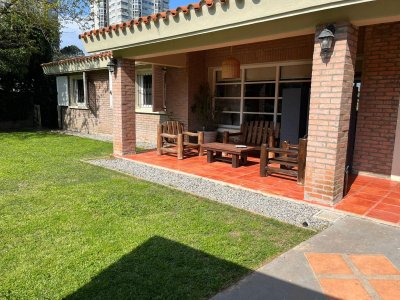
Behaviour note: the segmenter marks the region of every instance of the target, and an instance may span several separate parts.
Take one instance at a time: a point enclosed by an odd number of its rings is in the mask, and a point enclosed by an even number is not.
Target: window
[[[152,109],[153,104],[152,85],[152,71],[150,70],[138,70],[136,75],[136,79],[137,101],[137,107],[140,109]]]
[[[287,87],[300,87],[303,85],[310,85],[311,79],[311,70],[312,66],[310,62],[297,63],[286,63],[260,66],[256,65],[242,66],[241,75],[241,79],[225,81],[221,78],[221,71],[216,69],[214,75],[214,99],[216,109],[221,112],[222,116],[220,122],[219,127],[238,129],[241,123],[251,121],[272,121],[279,124],[281,118],[282,98],[282,90]]]
[[[81,74],[83,75],[76,75],[70,76],[70,106],[75,107],[82,107],[86,108],[87,106],[87,101],[86,80],[86,73]]]

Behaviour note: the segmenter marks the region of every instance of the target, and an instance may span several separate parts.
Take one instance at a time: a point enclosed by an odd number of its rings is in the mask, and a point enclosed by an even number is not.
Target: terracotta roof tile
[[[139,26],[143,23],[147,24],[151,21],[158,22],[160,18],[167,19],[169,15],[176,16],[181,12],[184,14],[190,13],[190,9],[200,10],[204,2],[209,9],[211,7],[218,1],[222,4],[226,4],[228,0],[199,0],[201,2],[188,4],[187,6],[179,6],[175,9],[167,10],[167,11],[154,14],[147,16],[140,17],[137,19],[133,19],[129,21],[121,23],[98,29],[94,29],[83,33],[79,35],[79,39],[85,39],[93,35],[104,34],[111,31],[118,31],[120,28],[123,29],[126,27],[130,28],[134,25]]]
[[[110,51],[106,52],[103,52],[96,54],[88,56],[82,56],[70,58],[52,62],[46,63],[41,64],[41,66],[49,66],[56,65],[67,64],[77,62],[83,62],[96,60],[101,59],[108,58],[112,57],[112,52]]]

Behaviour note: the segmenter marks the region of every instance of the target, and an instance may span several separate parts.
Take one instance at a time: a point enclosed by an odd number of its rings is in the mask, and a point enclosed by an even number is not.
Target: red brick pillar
[[[319,34],[324,27],[318,27],[316,31],[313,60],[312,81],[309,117],[308,139],[305,186],[305,199],[332,204],[342,200],[346,157],[349,125],[355,64],[357,49],[358,29],[347,23],[336,24],[335,40],[333,50],[327,58],[321,57],[321,49],[318,38]]]
[[[112,86],[113,98],[113,148],[114,155],[121,155],[134,154],[136,146],[135,121],[135,63],[133,60],[123,59],[118,59],[116,68],[113,74]]]

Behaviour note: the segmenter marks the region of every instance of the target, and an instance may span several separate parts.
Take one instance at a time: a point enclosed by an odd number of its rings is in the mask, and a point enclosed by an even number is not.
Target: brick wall
[[[177,120],[182,122],[185,124],[185,128],[188,128],[188,110],[189,110],[187,98],[187,74],[185,69],[168,67],[166,74],[166,101],[167,112],[159,114],[157,113],[146,113],[136,112],[136,136],[138,147],[151,148],[156,147],[157,136],[157,126],[158,124],[168,120]],[[159,79],[153,82],[153,92],[156,96],[156,107],[162,108],[162,96],[163,88],[161,72],[162,71],[160,66],[154,66],[153,70],[155,77]]]
[[[157,128],[158,124],[163,121],[164,116],[159,114],[141,113],[136,113],[136,132],[137,146],[144,148],[155,148],[157,139],[156,140]]]
[[[394,145],[400,95],[400,22],[365,27],[364,60],[362,75],[362,82],[357,125],[356,138],[354,157],[354,170],[357,172],[364,172],[388,176],[391,175],[392,167]]]
[[[236,58],[240,61],[241,64],[248,64],[272,62],[294,60],[311,59],[313,54],[314,44],[314,35],[304,35],[306,36],[301,36],[264,42],[259,43],[249,44],[232,47],[232,54],[231,53],[231,48],[222,48],[206,51],[205,56],[205,63],[207,67],[220,67],[223,60],[227,57],[232,55]]]
[[[328,58],[322,58],[318,37],[322,27],[317,28],[315,42],[313,63],[309,118],[306,177],[305,182],[305,199],[332,204],[341,200],[343,195],[343,188],[350,116],[352,96],[352,89],[354,78],[357,48],[358,29],[349,24],[336,24],[335,43],[333,51]]]
[[[185,124],[185,128],[188,128],[188,113],[190,108],[188,104],[188,79],[187,70],[183,68],[168,68],[167,71],[166,85],[167,89],[166,94],[166,103],[168,119],[173,120],[181,121]]]
[[[165,108],[163,107],[164,101],[164,84],[163,67],[158,65],[153,65],[152,68],[152,73],[153,95],[153,112],[158,112],[163,110]]]
[[[127,59],[118,59],[117,67],[113,75],[112,87],[113,95],[113,150],[115,155],[126,155],[135,153],[136,149],[136,137],[135,104],[135,61]]]
[[[87,72],[88,90],[88,109],[63,108],[63,129],[94,134],[112,134],[112,108],[110,108],[109,94],[108,71],[106,70],[102,70],[98,71]]]
[[[216,49],[189,53],[187,57],[187,65],[186,69],[174,68],[168,67],[166,81],[167,92],[166,98],[167,114],[160,117],[156,115],[136,114],[137,118],[137,138],[138,142],[144,142],[148,144],[155,144],[156,140],[151,137],[156,136],[156,124],[167,119],[174,120],[178,120],[184,123],[186,128],[194,131],[199,129],[199,125],[196,121],[196,115],[191,112],[191,108],[194,103],[194,97],[197,92],[200,85],[208,80],[208,67],[219,67],[224,58],[231,55],[231,48],[220,48]],[[314,39],[313,35],[309,35],[291,38],[246,45],[236,46],[232,48],[232,54],[244,64],[248,64],[294,60],[311,59],[313,51]],[[154,85],[155,90],[160,90],[162,86]],[[161,67],[152,69],[157,71]]]

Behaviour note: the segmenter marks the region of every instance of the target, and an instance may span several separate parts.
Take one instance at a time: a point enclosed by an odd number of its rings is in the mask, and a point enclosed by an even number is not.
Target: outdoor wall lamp
[[[110,59],[109,63],[107,65],[108,70],[111,74],[112,73],[115,71],[116,63],[116,59]]]
[[[335,36],[334,35],[336,30],[334,25],[332,24],[328,25],[327,26],[321,32],[318,37],[321,47],[321,53],[325,56],[327,56],[331,49],[334,41]]]

